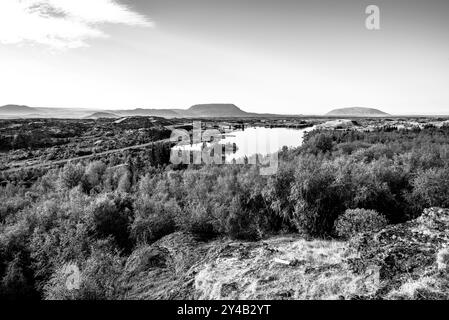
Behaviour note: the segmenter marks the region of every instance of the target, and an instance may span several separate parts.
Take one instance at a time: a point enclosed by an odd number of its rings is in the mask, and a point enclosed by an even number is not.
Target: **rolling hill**
[[[7,105],[0,107],[0,114],[5,115],[21,115],[32,114],[37,113],[37,110],[34,108],[22,105]]]
[[[64,108],[58,107],[54,108],[36,107],[32,107],[20,105],[6,105],[0,107],[0,118],[6,118],[10,119],[17,118],[78,118],[84,118],[96,112],[103,112],[103,110],[93,109],[71,108]]]
[[[116,119],[114,118],[119,118],[119,116],[115,114],[107,112],[96,112],[84,118],[87,119],[94,119],[107,118],[111,118]]]
[[[107,111],[109,112],[113,112],[120,115],[125,116],[152,116],[168,118],[183,117],[176,110],[172,109],[148,109],[138,108],[136,109],[129,110]]]
[[[389,116],[391,115],[380,110],[371,108],[356,107],[352,107],[350,108],[345,108],[335,109],[327,113],[326,116],[335,116],[342,117],[340,116],[349,117],[380,117]]]

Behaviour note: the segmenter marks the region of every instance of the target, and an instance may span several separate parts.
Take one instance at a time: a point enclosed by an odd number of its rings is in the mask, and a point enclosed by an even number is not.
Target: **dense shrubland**
[[[147,162],[138,157],[126,160],[126,165],[117,165],[108,161],[68,164],[64,167],[43,172],[33,179],[22,173],[32,184],[20,184],[21,175],[17,175],[0,189],[0,298],[55,298],[108,299],[119,298],[122,290],[117,284],[126,259],[133,251],[164,236],[179,230],[193,233],[198,239],[206,241],[215,237],[225,236],[245,240],[257,240],[272,234],[287,232],[297,232],[309,237],[325,238],[338,237],[347,238],[358,232],[376,229],[415,218],[428,206],[448,207],[449,203],[449,129],[426,128],[425,130],[364,132],[346,131],[314,131],[307,135],[302,147],[291,150],[284,148],[280,154],[280,166],[277,174],[268,177],[259,175],[258,168],[250,165],[190,166],[155,165],[155,161]],[[68,291],[65,285],[64,271],[68,263],[80,267],[82,283],[79,290]]]

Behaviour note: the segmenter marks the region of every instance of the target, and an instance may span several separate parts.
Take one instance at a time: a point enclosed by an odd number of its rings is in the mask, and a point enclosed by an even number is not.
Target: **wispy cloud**
[[[87,46],[87,40],[93,38],[104,38],[109,36],[100,28],[104,24],[121,24],[130,26],[149,27],[153,26],[152,22],[148,21],[146,17],[113,0],[0,0],[0,43],[7,44],[35,43],[49,46],[56,49],[66,49]]]

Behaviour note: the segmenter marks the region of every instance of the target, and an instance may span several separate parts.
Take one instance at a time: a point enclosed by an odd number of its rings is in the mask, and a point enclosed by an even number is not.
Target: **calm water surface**
[[[238,159],[244,158],[245,156],[250,157],[258,154],[263,156],[274,153],[282,149],[283,146],[292,147],[297,147],[301,145],[303,141],[303,137],[305,132],[313,131],[314,127],[311,127],[303,129],[280,128],[250,127],[243,130],[234,131],[219,136],[222,138],[217,142],[223,145],[227,145],[230,149],[226,154],[226,162],[231,162]],[[175,146],[174,150],[180,150],[199,151],[203,148],[212,146],[212,143],[198,143],[194,144],[189,144],[181,146]],[[236,148],[231,147],[235,144]]]

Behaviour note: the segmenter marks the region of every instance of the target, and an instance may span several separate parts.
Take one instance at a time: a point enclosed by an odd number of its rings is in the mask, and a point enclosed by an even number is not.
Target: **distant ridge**
[[[35,108],[30,107],[22,105],[15,105],[9,104],[11,105],[7,105],[0,107],[0,114],[9,115],[15,114],[19,115],[32,114],[37,112]]]
[[[357,117],[380,117],[389,116],[391,115],[380,110],[372,108],[354,107],[350,107],[352,108],[344,108],[336,109],[332,110],[325,115],[328,116],[339,116],[352,117],[350,116]]]
[[[126,116],[152,116],[169,118],[182,117],[176,110],[172,109],[151,109],[135,108],[137,109],[128,110],[124,110],[112,111],[116,114],[118,114]]]
[[[124,110],[112,111],[116,114],[127,116],[153,116],[169,118],[215,118],[213,117],[220,118],[247,117],[262,116],[271,116],[265,114],[249,113],[242,110],[234,104],[218,103],[214,103],[210,104],[200,104],[191,106],[189,109],[145,109],[139,108],[131,110]]]
[[[226,103],[211,103],[209,104],[200,104],[194,105],[187,109],[160,109],[148,108],[124,109],[120,110],[68,108],[52,108],[32,107],[16,105],[9,105],[0,107],[0,117],[5,118],[96,118],[104,118],[127,117],[139,116],[150,117],[177,118],[238,118],[261,117],[267,118],[276,117],[294,117],[300,115],[285,115],[261,113],[253,113],[247,112],[241,109],[234,104]]]
[[[109,118],[113,118],[111,119],[119,118],[119,116],[115,114],[107,112],[96,112],[92,114],[83,118],[88,119],[92,119]]]

